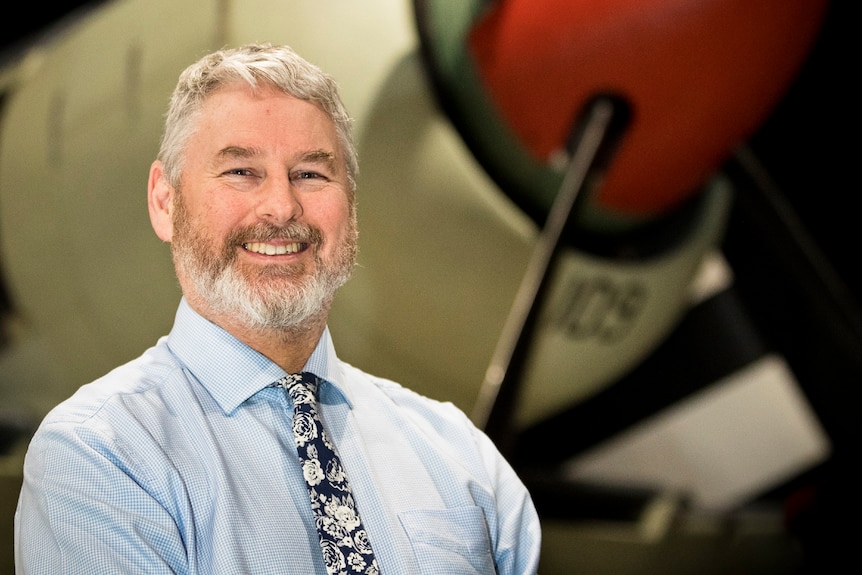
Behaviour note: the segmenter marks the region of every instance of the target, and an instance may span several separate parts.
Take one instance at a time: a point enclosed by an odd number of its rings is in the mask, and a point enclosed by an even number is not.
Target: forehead
[[[337,142],[337,130],[335,124],[323,109],[314,103],[294,97],[274,87],[266,85],[254,88],[244,83],[234,83],[222,87],[211,93],[203,103],[196,119],[193,133],[208,139],[215,137],[237,137],[272,138],[276,141],[283,139],[315,139],[318,143],[329,140],[333,147]]]

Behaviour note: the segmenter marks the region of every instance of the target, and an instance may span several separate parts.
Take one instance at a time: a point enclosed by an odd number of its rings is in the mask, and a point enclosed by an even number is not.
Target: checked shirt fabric
[[[340,460],[318,414],[318,402],[317,397],[320,381],[316,375],[306,372],[285,376],[274,385],[284,388],[292,400],[294,407],[293,429],[296,445],[308,491],[328,575],[379,575],[379,569],[365,530],[361,522],[348,481]]]

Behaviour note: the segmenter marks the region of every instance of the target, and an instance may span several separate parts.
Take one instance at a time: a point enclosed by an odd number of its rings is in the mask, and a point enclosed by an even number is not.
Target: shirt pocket
[[[423,575],[451,574],[455,573],[466,575],[495,575],[496,571],[491,551],[489,531],[483,510],[479,507],[472,506],[447,509],[423,510],[413,510],[400,513],[399,520],[408,537]]]

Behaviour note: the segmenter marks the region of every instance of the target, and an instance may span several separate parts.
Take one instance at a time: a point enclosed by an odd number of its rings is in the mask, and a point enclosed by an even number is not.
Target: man
[[[350,277],[357,251],[355,201],[357,161],[348,117],[331,78],[284,46],[249,45],[208,55],[182,73],[172,96],[159,155],[149,171],[148,202],[153,230],[170,245],[183,295],[171,333],[138,358],[85,386],[49,413],[33,438],[24,464],[24,481],[15,518],[16,572],[23,574],[97,573],[266,574],[270,573],[527,574],[537,570],[540,536],[537,514],[523,485],[486,436],[451,404],[438,403],[338,360],[326,323],[335,291]],[[341,456],[328,464],[293,429],[304,429],[293,403],[320,413],[330,439],[318,445]],[[312,391],[293,396],[284,392],[302,371],[319,383],[319,406]],[[334,499],[323,495],[323,477],[343,483]]]

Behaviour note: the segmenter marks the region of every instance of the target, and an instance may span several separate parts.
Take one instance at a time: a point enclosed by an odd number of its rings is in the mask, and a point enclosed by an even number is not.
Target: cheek
[[[246,202],[234,201],[207,202],[197,207],[195,219],[201,229],[206,231],[208,236],[223,237],[242,226],[253,224],[254,220],[249,218],[250,209]]]
[[[206,258],[221,257],[224,253],[227,239],[231,229],[226,227],[210,213],[203,213],[199,212],[186,213],[182,221],[175,221],[174,243],[187,251],[191,250]]]
[[[332,245],[341,245],[351,234],[351,224],[352,216],[350,208],[346,201],[331,205],[323,213],[318,224],[327,236],[333,239]]]

